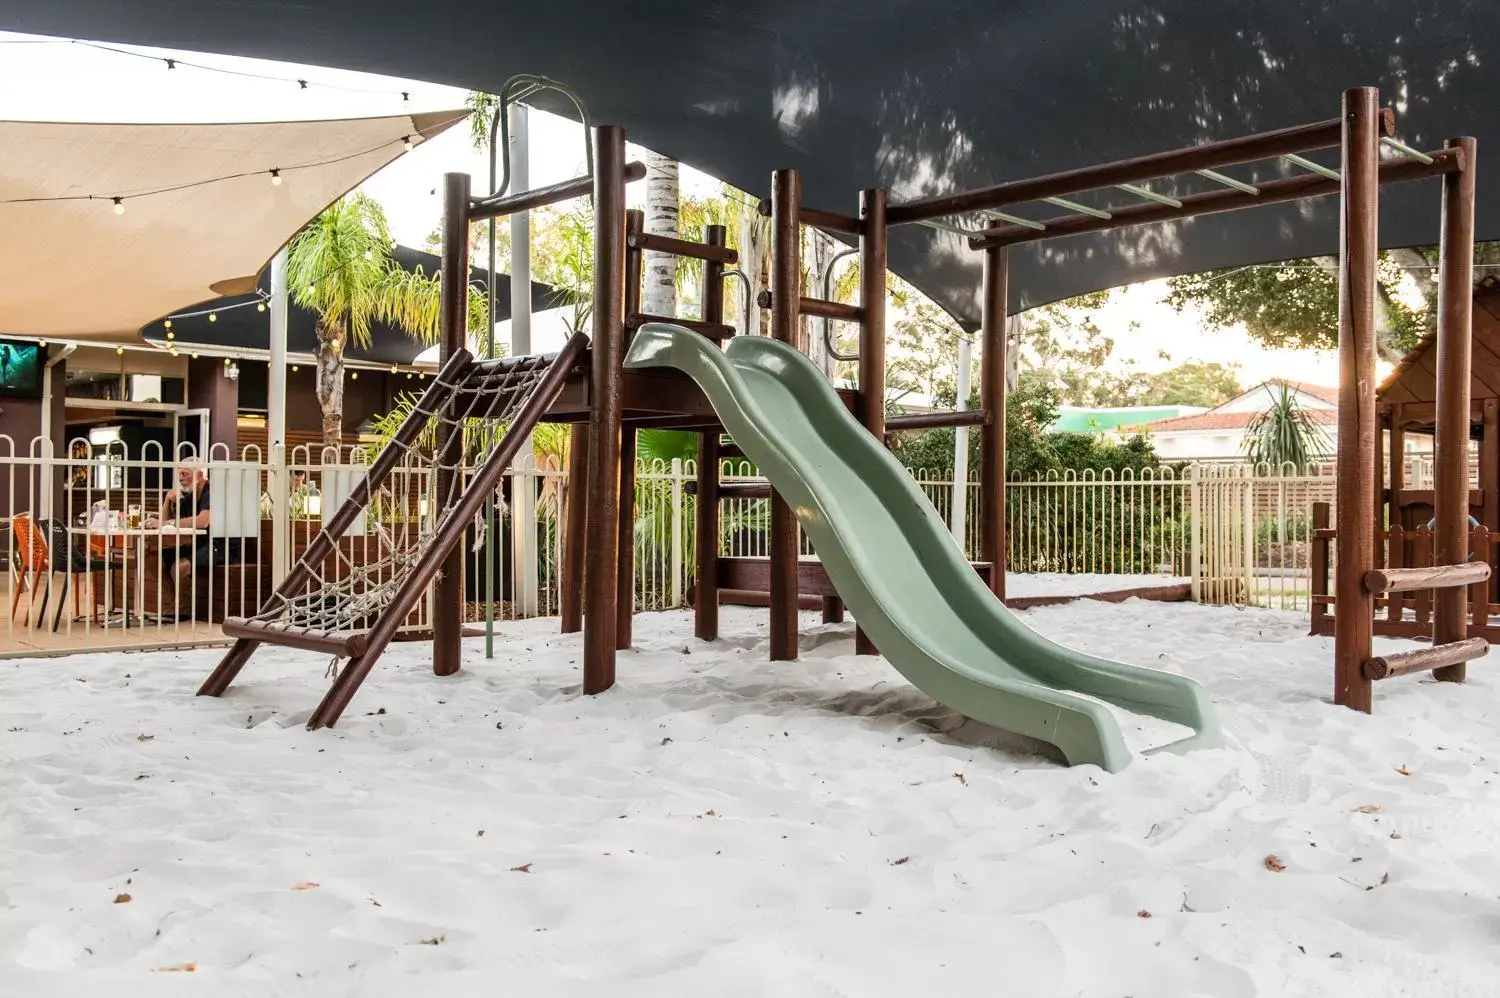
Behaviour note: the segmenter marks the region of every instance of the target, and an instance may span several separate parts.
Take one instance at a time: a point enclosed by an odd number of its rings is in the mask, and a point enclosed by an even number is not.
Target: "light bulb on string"
[[[357,380],[358,376],[358,371],[352,371],[350,375],[351,380]]]
[[[164,328],[170,330],[173,324],[171,318],[164,320]]]
[[[118,356],[123,356],[124,352],[124,348],[122,346],[117,348],[116,352]]]
[[[227,368],[232,362],[230,357],[224,357],[224,364]]]
[[[413,150],[413,143],[410,135],[403,136],[403,145],[405,153]]]
[[[45,349],[48,344],[46,340],[40,340],[38,344],[39,347]]]
[[[123,215],[125,211],[125,207],[123,202],[123,198],[117,196],[112,198],[113,204],[113,210],[116,215]]]
[[[391,369],[391,373],[394,374],[398,373],[398,365],[392,363]]]
[[[195,360],[199,359],[199,355],[196,351],[191,354],[191,359]]]
[[[296,373],[299,369],[299,365],[293,364],[291,367],[291,372]]]
[[[273,168],[269,171],[270,175],[270,181],[273,186],[280,186],[282,183],[282,179],[278,168]]]
[[[166,331],[166,338],[169,342],[175,339],[175,334],[171,331]]]
[[[258,302],[256,307],[258,312],[263,312],[267,309],[264,301],[260,301],[262,302]]]
[[[209,312],[208,317],[208,322],[212,323],[217,321],[217,312]]]

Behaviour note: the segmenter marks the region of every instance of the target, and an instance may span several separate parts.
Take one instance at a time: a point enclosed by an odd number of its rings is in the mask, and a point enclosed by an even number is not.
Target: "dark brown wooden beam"
[[[795,344],[800,320],[799,311],[802,272],[800,246],[801,177],[796,170],[781,170],[773,173],[771,232],[771,290],[774,296],[771,312],[771,336],[786,344]],[[797,521],[787,503],[774,496],[771,500],[770,577],[767,588],[770,594],[770,657],[773,661],[794,660],[798,657],[797,577],[799,554]]]
[[[507,196],[495,201],[476,201],[472,203],[469,214],[472,220],[476,221],[507,216],[543,207],[566,200],[587,195],[595,190],[594,177],[582,176],[548,186]],[[624,167],[624,181],[628,183],[644,179],[646,172],[644,163],[633,162]]]
[[[993,565],[989,580],[992,590],[999,599],[1004,600],[1006,594],[1007,539],[1006,508],[1006,366],[1008,307],[1008,248],[998,247],[985,251],[981,308],[981,336],[980,411],[991,416],[982,426],[980,437],[980,504],[976,513],[980,520],[981,558]]]
[[[1490,578],[1491,572],[1489,564],[1481,562],[1465,562],[1457,564],[1411,568],[1388,568],[1371,570],[1365,573],[1364,586],[1371,594],[1380,595],[1385,593],[1448,589],[1467,586]]]
[[[1354,88],[1343,93],[1342,168],[1339,334],[1340,401],[1338,412],[1336,499],[1337,544],[1335,590],[1334,702],[1367,713],[1371,710],[1371,686],[1362,668],[1371,656],[1374,606],[1372,594],[1364,586],[1364,575],[1373,565],[1371,521],[1374,501],[1372,469],[1375,458],[1375,417],[1378,175],[1380,124],[1378,93],[1374,88]]]
[[[719,343],[735,335],[734,326],[721,322],[710,322],[634,312],[626,317],[625,328],[633,332],[648,323],[666,323],[676,325],[698,333]]]
[[[1024,243],[1270,205],[1296,200],[1339,194],[1340,182],[1310,172],[1259,184],[1257,196],[1228,188],[1180,197],[1181,207],[1152,202],[1109,208],[1111,217],[1107,219],[1085,214],[1073,214],[1042,220],[1044,231],[1013,224],[998,225],[981,230],[968,237],[971,249]],[[1462,172],[1463,156],[1458,149],[1444,149],[1430,154],[1434,161],[1429,165],[1410,159],[1389,162],[1379,168],[1380,184],[1403,182]]]
[[[736,264],[738,257],[736,251],[725,246],[702,243],[641,231],[627,236],[627,246],[645,251],[661,252],[677,256],[707,261],[711,260],[725,264]]]
[[[583,689],[586,694],[598,694],[610,688],[615,681],[616,631],[619,596],[617,568],[620,483],[620,438],[623,412],[622,397],[625,190],[624,133],[618,126],[598,126],[595,130],[594,206],[595,210],[594,269],[595,278],[592,323],[590,450],[587,510],[588,553],[593,560],[586,578]]]
[[[268,643],[345,658],[358,656],[364,653],[368,644],[368,635],[364,632],[339,633],[295,627],[236,617],[227,617],[221,627],[226,636]]]
[[[885,426],[887,433],[902,431],[914,431],[946,427],[971,426],[982,426],[990,424],[989,410],[981,409],[970,410],[918,413],[886,417]]]
[[[444,211],[440,273],[440,357],[443,361],[465,350],[468,325],[468,286],[470,215],[470,175],[452,172],[444,175]],[[434,674],[448,677],[461,669],[465,562],[462,545],[455,545],[443,562],[432,599],[433,652],[432,663]],[[462,463],[465,444],[461,418],[463,410],[451,399],[447,415],[452,418],[439,424],[434,455],[436,467],[435,496],[437,503],[451,503],[458,495],[457,469]]]
[[[1470,440],[1476,141],[1467,137],[1446,141],[1444,150],[1459,152],[1465,168],[1443,178],[1439,256],[1436,345],[1437,360],[1435,449],[1434,460],[1435,561],[1456,566],[1467,557],[1470,544],[1468,462]],[[1433,635],[1434,645],[1451,645],[1467,637],[1467,591],[1449,587],[1434,594]],[[1434,672],[1439,681],[1463,682],[1467,675],[1462,660]],[[1483,580],[1489,577],[1488,565],[1477,565],[1484,570]]]
[[[694,610],[696,638],[707,641],[717,640],[719,631],[718,588],[720,526],[719,491],[719,432],[715,430],[698,434],[697,475],[696,488],[699,499],[695,504],[695,549],[694,560],[696,592]]]
[[[1486,656],[1490,647],[1489,643],[1484,637],[1473,637],[1456,642],[1408,652],[1396,653],[1371,658],[1364,663],[1363,671],[1366,678],[1375,681],[1422,672],[1462,667],[1464,663]]]
[[[858,245],[860,266],[859,305],[861,316],[858,344],[857,381],[860,393],[855,414],[860,422],[882,445],[886,444],[886,423],[885,400],[887,334],[888,193],[883,187],[862,190],[859,200],[861,230]],[[873,655],[879,652],[862,627],[856,626],[855,649],[857,655]]]
[[[836,212],[804,206],[800,209],[799,216],[802,224],[828,231],[839,232],[852,235],[860,235],[863,231],[861,220]],[[771,199],[763,198],[758,201],[757,210],[764,217],[771,217]]]
[[[1211,142],[1174,150],[946,195],[933,196],[890,206],[887,217],[890,225],[903,224],[1078,193],[1204,169],[1214,169],[1281,156],[1290,153],[1302,153],[1340,145],[1342,118]],[[1379,126],[1383,134],[1394,135],[1394,113],[1388,109],[1380,114]]]

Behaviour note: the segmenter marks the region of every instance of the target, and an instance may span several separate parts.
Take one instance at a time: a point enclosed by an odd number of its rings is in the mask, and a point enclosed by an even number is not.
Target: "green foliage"
[[[1286,383],[1277,383],[1274,391],[1267,385],[1270,402],[1267,408],[1257,413],[1247,426],[1243,447],[1247,457],[1254,463],[1263,463],[1274,469],[1289,465],[1300,471],[1331,450],[1328,436],[1309,411],[1300,405],[1294,392]]]
[[[1143,376],[1143,391],[1129,404],[1146,406],[1175,405],[1214,407],[1242,393],[1236,368],[1215,362],[1188,361],[1158,374]]]
[[[1007,394],[1006,419],[1006,458],[1008,477],[1037,478],[1050,474],[1138,470],[1157,467],[1159,461],[1148,438],[1137,435],[1121,443],[1103,435],[1048,432],[1048,427],[1056,420],[1060,405],[1058,393],[1043,377],[1024,372],[1017,388]],[[952,475],[955,431],[949,427],[895,435],[893,450],[906,467],[923,469],[938,475]],[[971,474],[977,474],[979,463],[979,431],[969,431],[969,465]],[[941,406],[953,404],[952,391],[934,400]],[[978,394],[971,396],[969,408],[979,408]]]

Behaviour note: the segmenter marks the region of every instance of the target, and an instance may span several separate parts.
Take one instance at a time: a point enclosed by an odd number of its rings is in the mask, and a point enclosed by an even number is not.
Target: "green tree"
[[[1288,465],[1300,471],[1330,451],[1330,442],[1327,434],[1308,409],[1301,406],[1294,391],[1285,382],[1267,386],[1269,406],[1255,415],[1247,426],[1243,447],[1246,456],[1254,463],[1263,463],[1276,470]]]
[[[1237,368],[1219,363],[1189,361],[1144,379],[1143,391],[1133,404],[1152,406],[1159,405],[1177,405],[1214,407],[1242,393]]]
[[[439,285],[437,277],[397,267],[391,259],[392,242],[383,210],[377,202],[357,191],[328,207],[293,239],[289,247],[288,280],[295,302],[317,313],[316,392],[322,415],[324,444],[336,445],[342,440],[343,360],[350,343],[361,348],[369,347],[371,322],[381,321],[398,327],[424,346],[435,344],[439,330]],[[483,289],[470,296],[470,324],[486,322]]]
[[[1177,277],[1170,281],[1167,302],[1180,311],[1190,306],[1202,307],[1207,322],[1221,327],[1243,323],[1250,336],[1268,347],[1331,349],[1337,346],[1338,314],[1337,260],[1329,256],[1289,261],[1279,265],[1242,267]],[[1435,323],[1435,252],[1433,248],[1384,251],[1380,256],[1376,273],[1380,309],[1377,313],[1377,348],[1384,359],[1397,360]],[[1418,307],[1410,306],[1398,290],[1409,277],[1423,297]],[[1476,248],[1476,259],[1482,261],[1500,259],[1500,244],[1482,244]]]

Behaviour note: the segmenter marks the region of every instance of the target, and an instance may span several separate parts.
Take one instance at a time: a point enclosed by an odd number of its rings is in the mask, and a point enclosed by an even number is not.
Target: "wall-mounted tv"
[[[44,352],[36,342],[0,340],[0,396],[15,397],[40,398],[43,392]]]

